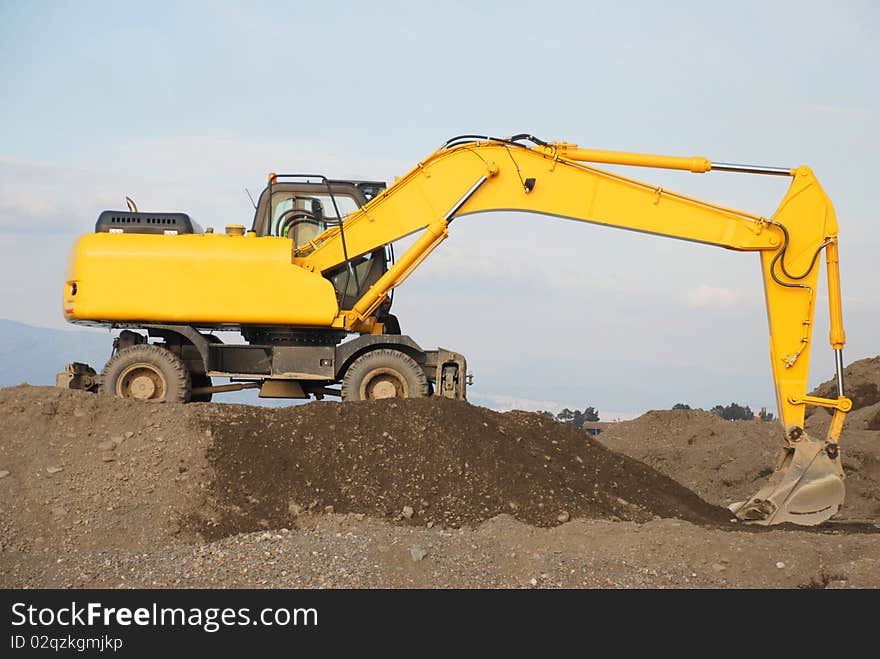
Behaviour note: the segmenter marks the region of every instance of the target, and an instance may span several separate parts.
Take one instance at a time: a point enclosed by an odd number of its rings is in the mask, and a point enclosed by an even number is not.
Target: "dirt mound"
[[[282,409],[210,404],[150,405],[49,388],[21,386],[0,391],[0,587],[59,587],[668,587],[877,586],[877,534],[840,526],[818,533],[776,527],[765,529],[725,523],[730,514],[701,500],[686,484],[719,505],[749,493],[776,453],[775,424],[728,422],[702,412],[654,412],[608,431],[601,440],[657,466],[659,470],[607,449],[579,431],[531,413],[499,413],[446,400],[387,401],[353,404],[317,403]],[[878,507],[878,431],[867,429],[880,411],[880,403],[849,415],[843,439],[848,479],[848,506]],[[820,432],[831,418],[822,411],[809,420],[810,432]]]
[[[756,492],[770,474],[777,460],[782,443],[781,429],[778,424],[755,421],[727,421],[712,413],[694,410],[652,411],[635,420],[619,423],[597,437],[603,445],[642,461],[683,484],[709,502],[723,506],[745,499]],[[837,518],[853,520],[880,519],[880,433],[869,429],[880,411],[879,404],[850,413],[840,440],[847,490],[846,499]],[[831,416],[821,409],[807,420],[806,429],[814,436],[824,436]]]
[[[447,527],[474,524],[504,512],[533,525],[551,526],[576,517],[640,521],[676,517],[702,524],[725,524],[730,514],[705,502],[677,482],[632,459],[609,451],[581,432],[530,413],[501,414],[459,402],[434,399],[379,401],[355,404],[319,403],[276,409],[214,404],[150,405],[55,388],[22,386],[0,390],[0,473],[0,521],[4,547],[24,551],[68,548],[78,551],[155,546],[269,528],[295,527],[300,516],[331,511],[382,517],[401,524]]]
[[[646,521],[655,516],[677,517],[704,524],[727,523],[731,514],[709,505],[677,483],[634,460],[607,450],[582,432],[532,413],[501,413],[446,399],[376,400],[353,404],[319,403],[273,410],[238,406],[204,408],[202,416],[211,429],[214,440],[208,455],[216,476],[209,487],[219,517],[204,520],[203,532],[213,538],[243,531],[288,526],[297,514],[331,509],[338,513],[364,513],[408,524],[449,526],[472,525],[504,512],[535,526],[551,526],[575,517]]]
[[[81,392],[23,385],[0,390],[0,475],[0,527],[2,548],[23,551],[89,550],[110,547],[144,547],[197,537],[178,526],[180,517],[205,508],[204,484],[209,478],[205,451],[211,439],[193,424],[193,410],[183,405],[147,405]]]
[[[845,393],[853,402],[853,410],[874,405],[880,401],[880,356],[854,361],[844,369],[844,379]],[[810,395],[836,399],[837,393],[836,377],[832,378],[818,386]]]

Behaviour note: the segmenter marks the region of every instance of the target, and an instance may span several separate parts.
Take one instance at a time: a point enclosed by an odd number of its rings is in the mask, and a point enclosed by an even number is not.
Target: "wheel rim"
[[[405,378],[395,370],[388,368],[379,368],[371,371],[365,376],[360,386],[360,400],[369,400],[396,397],[407,398],[409,394],[409,388]]]
[[[167,384],[164,376],[159,370],[149,364],[135,364],[128,367],[121,373],[116,382],[116,396],[136,400],[164,400],[167,389]]]

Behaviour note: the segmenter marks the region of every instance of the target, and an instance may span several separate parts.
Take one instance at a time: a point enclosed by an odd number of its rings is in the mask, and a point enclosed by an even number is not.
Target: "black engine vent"
[[[106,210],[101,213],[96,223],[95,232],[111,232],[161,234],[175,232],[179,234],[188,234],[195,233],[194,224],[189,216],[184,213],[159,213],[116,211]]]

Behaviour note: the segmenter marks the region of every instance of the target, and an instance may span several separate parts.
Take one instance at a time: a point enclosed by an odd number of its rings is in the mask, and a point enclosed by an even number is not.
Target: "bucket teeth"
[[[732,504],[729,509],[745,522],[763,525],[770,525],[788,522],[810,526],[822,523],[837,513],[844,500],[844,473],[841,466],[837,444],[815,440],[804,434],[785,448],[779,465],[765,486],[747,501]]]

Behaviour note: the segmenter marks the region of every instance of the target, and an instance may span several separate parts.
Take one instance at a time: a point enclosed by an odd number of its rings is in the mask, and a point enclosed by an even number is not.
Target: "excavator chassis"
[[[146,342],[147,338],[131,330],[146,330],[149,337],[164,339],[161,346],[176,354],[191,373],[210,377],[225,377],[240,381],[226,385],[193,387],[192,395],[201,395],[252,388],[260,388],[260,398],[322,398],[326,395],[340,395],[340,391],[331,387],[341,381],[348,367],[360,356],[377,349],[389,349],[403,353],[415,360],[423,370],[436,395],[459,400],[466,400],[466,388],[470,380],[464,355],[445,349],[423,350],[411,337],[404,335],[364,335],[338,345],[314,345],[310,346],[269,344],[262,345],[222,343],[216,336],[203,333],[193,326],[168,324],[113,324],[124,331],[114,344],[116,348]],[[87,364],[73,363],[55,377],[59,387],[95,391],[98,387],[98,376]]]

